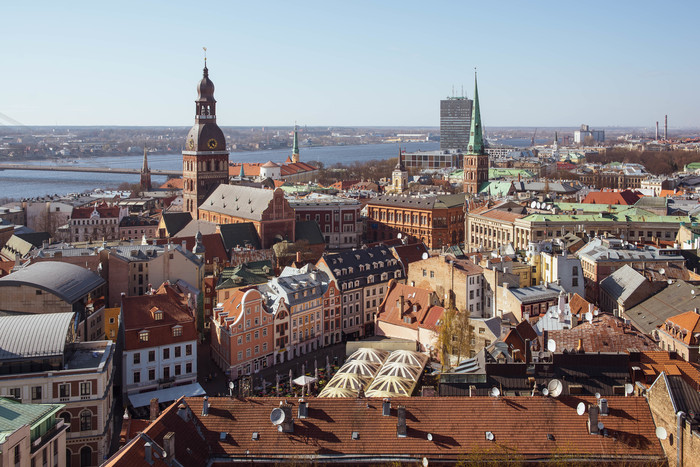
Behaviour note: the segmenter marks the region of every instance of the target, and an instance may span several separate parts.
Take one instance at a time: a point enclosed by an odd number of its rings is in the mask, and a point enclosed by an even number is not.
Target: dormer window
[[[182,336],[183,329],[182,326],[178,325],[172,328],[172,333],[173,337],[177,337]]]
[[[148,342],[149,338],[149,331],[144,330],[139,332],[139,341],[142,342]]]
[[[154,320],[158,321],[163,319],[163,311],[161,310],[155,310],[153,314]]]

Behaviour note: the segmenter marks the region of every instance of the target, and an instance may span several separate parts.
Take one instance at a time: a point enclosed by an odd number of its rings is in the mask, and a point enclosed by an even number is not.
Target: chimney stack
[[[203,400],[202,411],[202,416],[207,416],[208,414],[209,409],[208,396],[204,396]]]
[[[601,398],[600,400],[599,398],[599,403],[600,415],[608,415],[609,413],[608,407],[608,403],[606,398]]]
[[[149,420],[153,421],[154,420],[159,417],[159,402],[157,398],[152,398],[150,401]]]
[[[144,457],[145,461],[149,464],[153,463],[152,449],[152,445],[149,441],[144,444]]]
[[[589,406],[589,413],[588,424],[589,434],[599,434],[598,423],[598,417],[599,409],[597,405],[591,404]]]
[[[307,403],[304,398],[300,398],[298,402],[299,402],[298,409],[298,418],[301,419],[306,419],[308,416],[308,407]]]
[[[668,138],[668,116],[666,115],[665,114],[664,132],[664,140],[667,140]]]
[[[163,439],[163,443],[167,461],[171,463],[175,460],[175,432],[168,432]]]
[[[302,256],[301,251],[297,251],[296,254],[296,261],[297,265],[301,263],[302,259]]]
[[[402,438],[406,438],[407,436],[406,414],[406,410],[405,406],[397,406],[397,437]]]
[[[656,121],[656,127],[655,136],[655,140],[657,140],[658,142],[659,136],[659,123],[660,122]]]
[[[178,407],[177,413],[183,421],[188,422],[190,417],[189,414],[187,406],[183,403],[181,403]]]
[[[391,403],[389,398],[385,398],[383,399],[382,408],[382,415],[385,416],[390,416],[391,412]]]
[[[583,342],[584,341],[580,338],[578,339],[577,352],[582,353],[584,353],[585,352]]]
[[[400,298],[400,316],[403,317],[404,311],[404,297],[403,293],[401,293]]]

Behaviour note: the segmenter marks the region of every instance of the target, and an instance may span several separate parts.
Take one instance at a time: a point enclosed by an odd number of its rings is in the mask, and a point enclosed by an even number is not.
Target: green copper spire
[[[293,149],[292,153],[298,155],[299,153],[298,137],[297,132],[297,127],[296,123],[294,128],[293,145]]]
[[[239,178],[242,179],[245,177],[244,168],[243,164],[241,164],[241,170],[240,168]]]
[[[477,85],[476,70],[475,73],[475,88],[473,102],[473,106],[471,118],[471,124],[469,144],[468,150],[472,154],[485,154],[484,149],[484,145],[481,122],[479,104],[478,89]]]

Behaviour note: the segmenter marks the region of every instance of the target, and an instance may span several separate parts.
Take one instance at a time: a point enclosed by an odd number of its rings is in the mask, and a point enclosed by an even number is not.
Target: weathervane
[[[206,66],[207,57],[206,54],[207,49],[206,47],[202,47],[204,52],[204,56],[205,68]]]

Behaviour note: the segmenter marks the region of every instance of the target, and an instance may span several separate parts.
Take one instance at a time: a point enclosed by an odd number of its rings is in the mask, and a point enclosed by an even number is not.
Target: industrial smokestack
[[[660,122],[656,121],[656,127],[655,136],[655,140],[657,140],[658,142],[659,136],[659,123]]]
[[[665,116],[664,133],[664,140],[667,140],[668,138],[668,119],[666,114]]]

